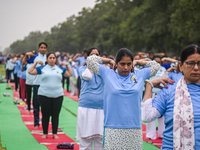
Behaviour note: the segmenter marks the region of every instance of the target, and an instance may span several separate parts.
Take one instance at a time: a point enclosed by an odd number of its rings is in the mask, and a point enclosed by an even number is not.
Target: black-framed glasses
[[[200,70],[200,61],[196,62],[192,61],[187,61],[189,62],[185,62],[187,67],[189,68],[193,68],[197,63],[197,65]]]

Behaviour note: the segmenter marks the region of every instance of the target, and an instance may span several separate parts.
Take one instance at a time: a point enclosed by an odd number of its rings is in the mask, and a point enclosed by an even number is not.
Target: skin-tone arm
[[[114,60],[107,58],[100,57],[104,65],[105,64],[112,64],[113,66],[113,70],[115,66],[115,64],[116,64]]]
[[[27,64],[26,60],[30,57],[29,56],[31,57],[36,56],[31,52],[27,52],[24,57],[22,61],[22,65],[23,65]]]
[[[26,61],[28,57],[28,55],[25,55],[25,57],[23,57],[22,61],[22,65],[26,65],[28,63]]]
[[[156,53],[156,55],[158,55],[162,57],[163,56],[165,56],[165,53]]]
[[[134,60],[133,62],[133,66],[138,65],[143,66],[149,62],[149,60],[142,59],[140,60]]]
[[[62,61],[61,66],[66,65],[67,67],[67,69],[64,75],[65,77],[69,77],[73,75],[73,74],[72,70],[70,66],[67,62],[63,62]]]
[[[143,52],[138,52],[138,54],[141,58],[145,58],[143,57],[148,54],[145,53]]]
[[[34,62],[32,66],[29,68],[28,73],[32,75],[37,75],[38,73],[36,69],[35,68],[37,64],[38,63],[42,65],[43,67],[43,62],[41,61],[38,61]]]
[[[59,60],[56,56],[56,65],[59,65]]]
[[[73,59],[72,60],[76,62],[78,60],[75,58],[82,56],[82,54],[78,53],[73,57]]]
[[[167,88],[168,88],[166,84],[167,83],[174,84],[172,83],[176,82],[168,78],[155,78],[157,79],[153,79],[149,81],[155,86],[153,87],[159,86],[160,83],[162,83],[166,89]],[[147,82],[146,85],[145,94],[143,100],[144,103],[147,99],[152,98],[152,88],[151,84]]]
[[[178,69],[174,67],[170,67],[170,68],[165,71],[165,72],[169,72],[173,70],[177,70]]]
[[[176,62],[177,60],[167,57],[165,57],[160,60],[162,61],[168,61],[172,63]]]

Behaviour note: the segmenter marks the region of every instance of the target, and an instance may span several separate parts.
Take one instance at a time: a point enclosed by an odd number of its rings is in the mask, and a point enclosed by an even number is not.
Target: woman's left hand
[[[157,87],[160,88],[160,84],[161,82],[164,86],[164,87],[168,88],[166,84],[167,83],[174,84],[172,83],[176,82],[168,78],[155,78],[157,79],[153,79],[149,81],[155,86],[153,87]]]
[[[66,62],[62,62],[61,64],[60,62],[60,66],[66,65],[70,64]]]

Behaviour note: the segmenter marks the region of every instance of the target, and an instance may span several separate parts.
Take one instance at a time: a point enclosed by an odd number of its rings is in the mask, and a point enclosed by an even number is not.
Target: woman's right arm
[[[100,64],[105,63],[109,63],[113,64],[114,67],[115,65],[115,61],[113,60],[112,59],[99,57],[95,55],[93,55],[88,57],[87,56],[87,61],[86,61],[88,69],[89,69],[94,72],[94,73],[98,75],[99,73],[99,63],[102,63]]]
[[[161,83],[167,88],[166,82],[167,83],[173,84],[174,82],[174,81],[168,78],[156,78],[158,79],[153,79],[147,82],[146,81],[146,86],[144,98],[141,104],[142,108],[141,106],[142,114],[142,121],[146,122],[150,122],[156,119],[157,118],[161,117],[161,113],[156,109],[158,108],[153,107],[152,102],[152,90],[153,86],[157,86]]]
[[[40,63],[43,67],[43,62],[41,61],[37,61],[35,62],[34,62],[32,66],[29,68],[28,73],[32,75],[37,75],[38,73],[35,67],[36,67],[37,63]]]

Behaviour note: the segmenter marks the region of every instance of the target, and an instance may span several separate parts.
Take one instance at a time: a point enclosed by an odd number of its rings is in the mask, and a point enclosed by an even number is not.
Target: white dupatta
[[[194,126],[194,118],[193,107],[189,91],[185,80],[184,81],[184,77],[182,78],[181,78],[177,84],[176,88],[174,105],[173,120],[173,146],[174,150],[194,150],[195,148]]]

